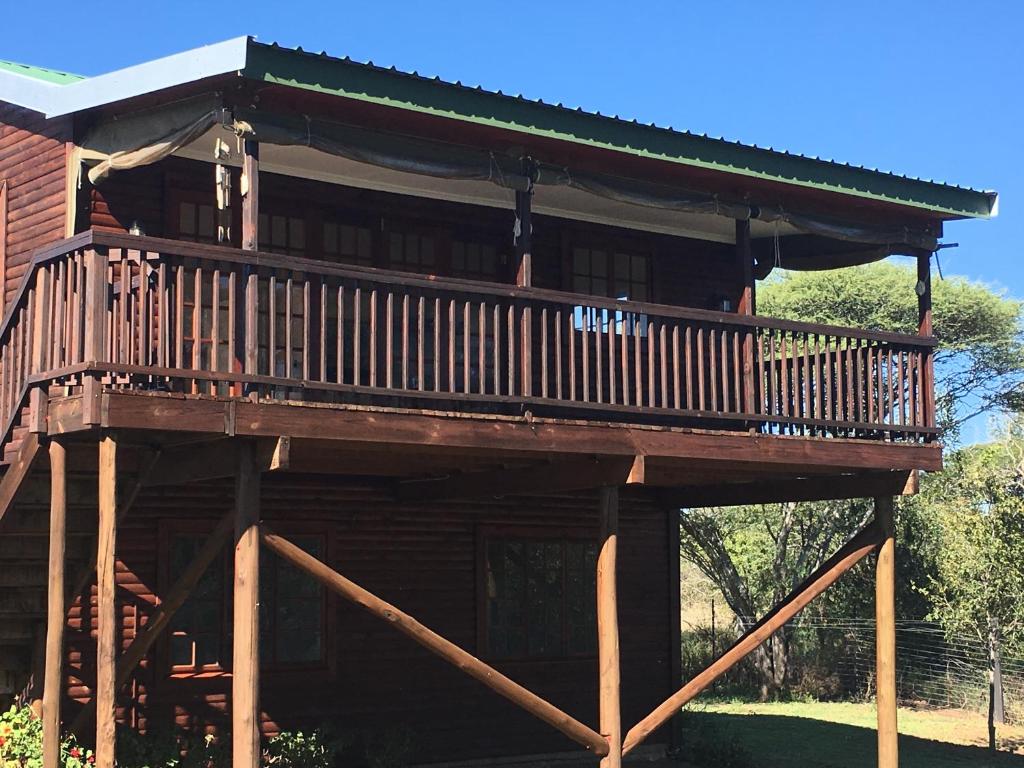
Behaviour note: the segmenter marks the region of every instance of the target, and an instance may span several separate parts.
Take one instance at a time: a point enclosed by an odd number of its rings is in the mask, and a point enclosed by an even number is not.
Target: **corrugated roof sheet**
[[[960,216],[988,216],[994,214],[995,193],[824,158],[775,149],[639,121],[565,105],[451,81],[362,61],[252,40],[245,75],[259,79],[521,131],[587,143],[636,154],[894,202]],[[332,77],[323,69],[326,65],[341,69],[348,76]],[[386,79],[392,86],[388,92],[381,87]],[[483,100],[491,100],[490,112]]]
[[[54,84],[63,85],[84,79],[82,76],[50,69],[28,65],[10,61],[0,60],[0,70],[6,71]]]

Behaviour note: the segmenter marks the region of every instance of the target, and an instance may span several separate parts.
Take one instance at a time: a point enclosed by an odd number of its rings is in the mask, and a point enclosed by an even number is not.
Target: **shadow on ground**
[[[778,768],[796,766],[803,768],[861,768],[876,764],[876,734],[874,729],[792,716],[756,716],[693,711],[686,718],[683,733],[683,745],[679,756],[685,764],[701,768]],[[950,768],[964,766],[976,768],[1024,768],[1024,756],[1001,752],[993,755],[984,747],[964,746],[936,740],[899,735],[900,768]],[[738,744],[746,754],[738,761],[736,754],[720,760],[708,746],[709,742]],[[688,740],[704,758],[692,761],[693,752],[686,749]]]

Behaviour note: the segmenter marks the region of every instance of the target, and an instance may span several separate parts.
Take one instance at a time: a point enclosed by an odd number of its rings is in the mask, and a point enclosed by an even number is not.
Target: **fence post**
[[[106,249],[92,247],[84,253],[85,283],[85,302],[83,323],[84,337],[84,361],[88,364],[105,362],[107,358],[107,329],[109,298],[108,271],[109,261]],[[101,422],[101,402],[102,386],[101,375],[94,373],[86,373],[83,378],[83,423],[87,425],[95,425]]]

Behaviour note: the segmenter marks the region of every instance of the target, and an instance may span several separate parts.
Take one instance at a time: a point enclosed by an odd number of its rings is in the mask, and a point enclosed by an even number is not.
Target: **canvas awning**
[[[301,115],[282,115],[253,110],[238,110],[228,117],[219,94],[211,94],[112,119],[98,125],[83,141],[78,151],[79,158],[91,165],[87,176],[93,184],[102,182],[112,172],[155,163],[199,138],[220,121],[232,127],[237,135],[271,145],[307,147],[356,162],[370,164],[395,171],[452,180],[489,182],[508,189],[527,190],[533,185],[564,186],[616,202],[683,213],[715,214],[732,218],[784,223],[798,231],[836,241],[876,246],[868,249],[841,249],[841,253],[804,254],[784,266],[794,269],[821,269],[869,262],[893,253],[936,249],[936,238],[926,231],[907,228],[871,228],[786,211],[777,206],[724,200],[715,195],[611,175],[581,171],[481,149],[379,131]]]

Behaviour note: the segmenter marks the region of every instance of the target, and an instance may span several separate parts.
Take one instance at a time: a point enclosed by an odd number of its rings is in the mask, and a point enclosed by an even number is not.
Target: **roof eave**
[[[587,145],[640,157],[878,201],[934,214],[938,218],[990,218],[997,213],[997,194],[985,192],[698,135],[585,112],[369,65],[251,41],[244,76],[250,79],[362,101],[577,144]]]

